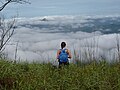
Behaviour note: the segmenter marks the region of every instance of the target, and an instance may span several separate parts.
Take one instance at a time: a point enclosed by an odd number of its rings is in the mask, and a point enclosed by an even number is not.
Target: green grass
[[[88,64],[79,64],[81,65],[70,64],[69,66],[65,66],[60,69],[56,68],[55,68],[50,64],[46,64],[28,63],[13,63],[8,61],[2,60],[0,60],[0,90],[8,90],[12,89],[13,90],[120,90],[120,63],[118,63],[110,64],[104,61],[98,62],[92,62]],[[14,82],[12,83],[8,84],[10,83],[8,82]],[[9,86],[12,85],[14,86]],[[6,85],[3,85],[4,84]]]

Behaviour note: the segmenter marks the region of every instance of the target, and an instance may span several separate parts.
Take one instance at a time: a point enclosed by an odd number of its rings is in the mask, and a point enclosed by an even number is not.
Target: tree
[[[26,3],[30,3],[29,0],[0,0],[0,11],[1,11],[10,3],[20,3],[21,4]]]
[[[2,14],[0,17],[0,57],[2,57],[3,51],[5,48],[5,46],[12,36],[13,36],[14,32],[16,25],[15,27],[16,19],[15,18],[7,20],[5,20],[5,18]],[[0,12],[10,3],[18,3],[22,4],[25,3],[29,3],[29,1],[23,0],[0,0]]]
[[[0,55],[4,49],[4,47],[10,39],[12,36],[14,32],[15,28],[15,20],[16,22],[15,18],[14,18],[10,20],[6,20],[6,22],[4,17],[3,15],[0,19]]]

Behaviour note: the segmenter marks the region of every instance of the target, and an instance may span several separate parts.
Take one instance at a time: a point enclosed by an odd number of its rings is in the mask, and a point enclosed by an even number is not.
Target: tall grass
[[[120,63],[118,63],[110,64],[105,61],[96,62],[94,61],[90,63],[84,64],[83,65],[80,61],[79,64],[80,64],[79,66],[75,64],[71,64],[68,66],[63,66],[61,69],[53,67],[51,63],[46,64],[28,63],[27,62],[23,63],[15,63],[3,60],[0,60],[0,90],[120,90]]]
[[[85,44],[86,45],[88,45],[82,48],[79,48],[80,53],[78,53],[78,51],[74,49],[73,52],[73,62],[76,64],[70,63],[70,65],[68,66],[63,66],[62,68],[58,68],[54,66],[50,63],[46,63],[41,64],[36,62],[31,63],[25,62],[13,62],[5,60],[0,60],[0,90],[108,90],[120,90],[120,61],[119,63],[120,57],[120,45],[119,36],[116,36],[116,48],[117,54],[114,59],[115,59],[116,62],[113,63],[107,62],[106,58],[104,58],[106,60],[102,60],[103,58],[100,58],[99,53],[98,42],[94,42],[97,41],[99,41],[94,38],[90,44],[87,40]],[[17,53],[17,47],[16,50],[15,59],[16,61]],[[83,54],[80,52],[83,51]],[[98,53],[98,58],[97,56]]]

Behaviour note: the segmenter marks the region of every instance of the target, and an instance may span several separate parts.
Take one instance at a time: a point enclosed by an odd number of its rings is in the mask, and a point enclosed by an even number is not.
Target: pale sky
[[[15,5],[10,4],[5,8],[3,12],[8,15],[10,16],[14,15],[18,13],[19,15],[19,17],[36,17],[41,16],[58,15],[102,15],[106,14],[104,15],[120,14],[120,0],[30,0],[31,4],[22,4],[24,5],[14,4]]]

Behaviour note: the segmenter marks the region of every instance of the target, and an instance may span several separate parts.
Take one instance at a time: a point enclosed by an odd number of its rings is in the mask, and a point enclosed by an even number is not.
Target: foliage
[[[70,64],[69,66],[65,66],[59,69],[52,66],[52,64],[48,63],[49,64],[30,63],[25,62],[23,63],[16,63],[8,61],[2,60],[0,60],[0,88],[2,89],[6,89],[11,90],[9,89],[18,90],[107,90],[105,89],[112,90],[119,90],[120,88],[120,63],[118,63],[110,64],[105,61],[96,62],[92,62],[88,64],[77,65],[75,64]]]

